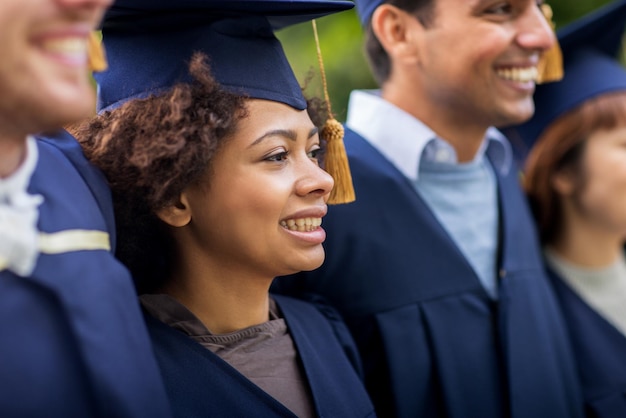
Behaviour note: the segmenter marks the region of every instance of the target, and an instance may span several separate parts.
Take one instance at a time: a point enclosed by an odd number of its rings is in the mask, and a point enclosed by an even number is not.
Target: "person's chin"
[[[534,112],[534,105],[531,98],[525,103],[521,103],[508,111],[505,112],[504,111],[500,122],[495,124],[495,126],[500,127],[506,127],[521,124],[529,120],[533,116]]]

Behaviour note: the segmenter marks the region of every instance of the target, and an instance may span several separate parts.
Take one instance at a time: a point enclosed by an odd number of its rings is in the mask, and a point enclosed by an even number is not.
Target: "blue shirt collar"
[[[457,164],[457,157],[454,148],[446,141],[438,137],[429,127],[413,116],[381,98],[379,90],[356,90],[351,93],[348,109],[347,126],[365,139],[393,164],[408,178],[414,181],[418,180],[420,162],[425,160],[445,164]],[[508,173],[512,164],[512,150],[508,141],[500,131],[492,127],[486,131],[485,139],[477,153],[475,160],[481,159],[487,154],[495,168],[502,174]]]

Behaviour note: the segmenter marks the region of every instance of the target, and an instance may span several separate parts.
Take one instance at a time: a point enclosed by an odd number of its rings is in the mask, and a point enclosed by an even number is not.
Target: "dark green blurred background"
[[[348,97],[351,90],[358,88],[376,88],[362,51],[362,33],[355,9],[349,11],[319,19],[317,24],[333,110],[337,119],[345,120]],[[313,73],[315,77],[307,91],[309,95],[322,95],[316,52],[311,24],[309,22],[282,30],[278,33],[301,84],[306,79],[308,74]],[[547,0],[553,9],[557,28],[603,5],[612,2],[608,0]]]

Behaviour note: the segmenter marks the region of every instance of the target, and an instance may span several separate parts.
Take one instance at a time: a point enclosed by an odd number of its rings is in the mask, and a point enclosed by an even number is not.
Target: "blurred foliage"
[[[318,19],[317,24],[321,50],[333,112],[338,120],[345,121],[348,97],[351,89],[376,88],[376,84],[371,75],[363,50],[363,33],[355,10],[348,11]],[[312,77],[305,92],[309,96],[323,97],[317,53],[311,22],[305,22],[279,31],[277,35],[283,44],[285,51],[297,77],[303,85],[308,78]]]
[[[338,120],[345,120],[349,94],[352,89],[376,88],[376,84],[370,74],[368,65],[363,52],[363,35],[355,9],[319,19],[317,23],[321,49],[327,77],[327,81],[333,112]],[[307,22],[281,30],[277,35],[283,43],[287,55],[300,82],[303,84],[312,73],[315,77],[310,83],[306,93],[310,96],[323,96],[321,86],[316,48],[311,23]],[[579,17],[603,5],[612,2],[608,0],[547,0],[554,10],[554,19],[558,28]]]

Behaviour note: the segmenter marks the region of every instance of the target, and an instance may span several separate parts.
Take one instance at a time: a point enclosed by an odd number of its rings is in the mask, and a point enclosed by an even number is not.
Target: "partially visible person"
[[[532,217],[521,189],[509,142],[494,126],[520,123],[530,118],[534,110],[532,97],[543,54],[555,46],[555,38],[537,0],[494,1],[440,0],[356,0],[366,35],[366,53],[381,90],[352,92],[349,103],[346,142],[357,198],[356,203],[331,208],[324,224],[328,232],[327,257],[321,269],[279,280],[276,290],[291,295],[317,294],[326,298],[343,314],[355,337],[363,359],[367,386],[379,414],[386,417],[469,417],[494,418],[581,417],[582,403],[576,381],[573,358],[557,303],[544,272]]]
[[[528,123],[511,130],[511,136],[520,138],[530,149],[525,168],[525,185],[538,226],[550,275],[564,312],[576,356],[589,417],[617,418],[626,416],[626,257],[624,251],[626,240],[626,72],[617,60],[626,21],[626,1],[621,0],[611,4],[561,30],[559,36],[565,58],[565,77],[562,82],[538,87],[535,97],[537,113]]]
[[[307,113],[307,104],[272,28],[351,8],[351,2],[339,1],[228,1],[201,1],[182,5],[177,1],[152,1],[149,5],[130,0],[115,5],[102,27],[112,70],[98,75],[101,107],[108,108],[77,132],[88,158],[103,170],[112,188],[118,227],[118,256],[133,272],[174,413],[178,417],[374,417],[374,409],[362,383],[350,334],[331,309],[268,293],[273,277],[316,268],[323,262],[325,232],[321,226],[334,179],[319,166],[325,147],[316,126]],[[276,13],[276,21],[264,15]]]
[[[170,413],[165,391],[128,272],[114,257],[110,250],[114,242],[111,202],[105,180],[85,159],[77,142],[60,128],[92,115],[94,99],[87,68],[89,35],[99,23],[111,0],[1,0],[0,5],[0,213],[0,405],[0,417],[169,417]],[[33,136],[43,132],[56,132],[45,138]]]

